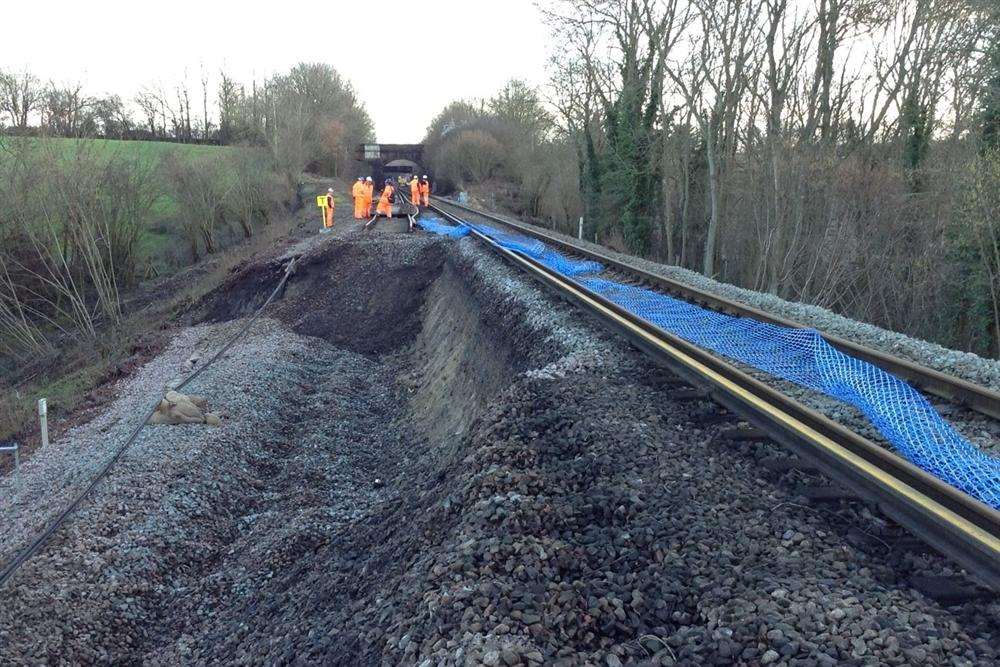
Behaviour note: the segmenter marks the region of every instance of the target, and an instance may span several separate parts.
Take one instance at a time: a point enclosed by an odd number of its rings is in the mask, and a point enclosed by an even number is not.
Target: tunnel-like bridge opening
[[[394,160],[384,165],[383,170],[387,178],[390,178],[397,175],[415,174],[420,175],[422,174],[420,165],[410,160],[401,159],[399,160]]]
[[[425,174],[432,175],[424,163],[424,144],[361,144],[356,148],[355,159],[369,163],[372,170],[372,177],[376,183],[381,183],[385,178],[403,174]]]

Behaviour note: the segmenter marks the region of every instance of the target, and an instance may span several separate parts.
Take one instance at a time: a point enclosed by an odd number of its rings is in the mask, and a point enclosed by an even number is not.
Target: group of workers
[[[426,174],[419,180],[415,174],[410,182],[411,198],[411,202],[415,207],[424,206],[429,206],[430,184]]]
[[[374,185],[371,177],[359,177],[352,187],[352,195],[354,202],[354,219],[367,219],[370,211],[374,193]]]
[[[359,177],[352,187],[352,195],[354,202],[354,219],[367,219],[371,214],[371,209],[374,198],[374,185],[371,177]],[[410,182],[411,196],[411,203],[415,206],[428,206],[431,186],[427,174],[419,179],[415,174]],[[375,216],[392,217],[392,202],[395,191],[391,179],[386,179],[385,184],[377,204]]]

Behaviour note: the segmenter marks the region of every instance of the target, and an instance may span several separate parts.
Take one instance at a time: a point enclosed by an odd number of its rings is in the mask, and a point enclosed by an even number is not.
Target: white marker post
[[[584,219],[582,216],[579,218],[578,237],[582,241],[584,237],[583,228]]]
[[[41,441],[42,447],[47,447],[49,443],[49,440],[47,424],[47,399],[43,398],[38,400],[38,412],[40,424]]]

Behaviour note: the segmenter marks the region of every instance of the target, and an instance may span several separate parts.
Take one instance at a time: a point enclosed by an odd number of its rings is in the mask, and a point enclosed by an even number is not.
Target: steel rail
[[[409,231],[413,231],[416,225],[416,217],[420,214],[419,206],[412,203],[403,193],[399,193],[397,187],[397,203],[401,203],[401,211],[404,204],[406,206],[412,209],[412,213],[405,213],[408,220],[409,227]]]
[[[706,387],[711,397],[863,499],[878,505],[886,514],[990,588],[1000,592],[1000,513],[890,452],[745,373],[716,356],[660,328],[529,257],[503,247],[446,210],[432,204],[431,208],[452,222],[469,227],[471,233],[512,264],[524,270],[565,299],[584,308],[606,326],[630,339],[633,343],[695,386]]]
[[[519,232],[558,247],[563,250],[592,259],[623,273],[629,274],[670,294],[713,310],[795,329],[813,328],[797,322],[776,316],[767,312],[648,271],[605,253],[571,242],[566,239],[529,225],[434,196],[438,202],[488,219],[515,229]],[[843,352],[876,365],[930,394],[996,419],[1000,419],[1000,393],[968,381],[857,343],[833,334],[819,331],[820,335],[831,345]]]
[[[394,190],[393,199],[395,203],[400,205],[400,210],[403,210],[402,205],[404,204],[413,209],[413,213],[403,213],[408,220],[409,227],[409,231],[413,231],[416,223],[415,220],[416,216],[419,215],[419,208],[411,203],[400,190],[400,186],[394,186]],[[377,213],[363,225],[363,229],[367,230],[370,226],[376,222],[378,215]]]

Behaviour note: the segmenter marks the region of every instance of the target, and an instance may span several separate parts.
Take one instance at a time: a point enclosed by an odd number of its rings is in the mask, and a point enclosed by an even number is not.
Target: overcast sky
[[[19,69],[26,66],[43,79],[82,82],[91,94],[116,93],[128,98],[148,83],[159,81],[168,89],[186,74],[196,84],[202,65],[214,75],[223,64],[236,78],[248,81],[286,70],[298,61],[329,62],[354,84],[374,121],[379,142],[417,142],[435,114],[452,99],[490,96],[510,78],[521,78],[538,85],[545,80],[547,33],[531,0],[460,0],[324,2],[177,0],[165,4],[118,0],[51,0],[47,2],[4,2],[0,14],[5,25],[0,42],[0,68]],[[396,64],[408,74],[401,79],[393,74]]]

